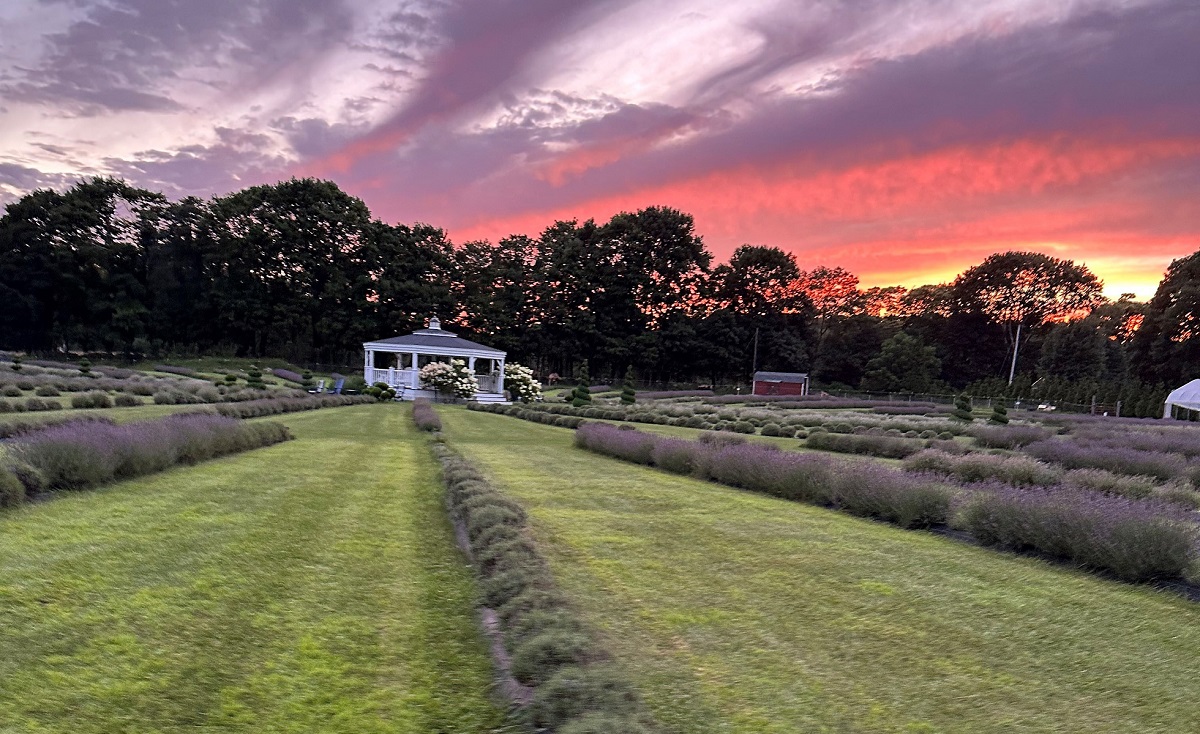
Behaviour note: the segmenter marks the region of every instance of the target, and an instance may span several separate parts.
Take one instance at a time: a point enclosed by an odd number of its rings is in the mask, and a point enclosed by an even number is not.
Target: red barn
[[[785,395],[806,396],[809,391],[809,376],[805,373],[763,372],[754,372],[753,379],[753,394],[766,396],[773,395]]]

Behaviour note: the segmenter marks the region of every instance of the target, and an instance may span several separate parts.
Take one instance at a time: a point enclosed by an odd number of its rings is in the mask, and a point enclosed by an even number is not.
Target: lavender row
[[[836,508],[856,515],[885,520],[909,529],[952,524],[972,534],[980,543],[1020,551],[1032,550],[1133,581],[1182,576],[1197,556],[1197,527],[1191,516],[1180,508],[1151,500],[1138,501],[1073,487],[1035,487],[1023,489],[993,482],[972,488],[950,485],[929,475],[894,470],[877,464],[836,462],[824,457],[787,452],[762,444],[745,443],[728,436],[705,436],[699,441],[668,438],[591,422],[576,431],[576,446],[608,456],[786,499]]]
[[[430,400],[426,398],[417,398],[413,403],[412,415],[415,425],[421,430],[429,432],[441,431],[442,425],[440,418],[434,409]]]
[[[884,520],[909,528],[946,524],[954,488],[935,480],[868,462],[842,463],[817,455],[783,451],[771,445],[746,442],[738,437],[721,434],[706,434],[697,441],[664,437],[606,424],[589,423],[576,430],[575,445],[604,455],[786,499],[837,508],[856,515]]]
[[[16,476],[23,488],[23,496],[50,490],[83,490],[111,482],[161,471],[176,465],[187,465],[288,440],[292,437],[287,428],[279,423],[249,423],[210,414],[185,414],[149,422],[115,425],[98,421],[74,422],[23,435],[6,452],[7,473]]]
[[[537,731],[582,732],[649,732],[652,725],[639,694],[617,668],[609,663],[611,657],[580,618],[573,603],[562,592],[529,532],[525,510],[488,481],[477,469],[441,442],[431,446],[441,463],[450,513],[465,536],[465,545],[479,578],[485,619],[493,619],[502,634],[508,664],[502,688],[518,705],[526,722]]]

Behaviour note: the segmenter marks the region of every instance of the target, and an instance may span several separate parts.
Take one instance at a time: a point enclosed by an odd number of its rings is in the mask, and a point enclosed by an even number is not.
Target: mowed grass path
[[[491,698],[492,669],[474,619],[472,578],[453,546],[434,463],[406,408],[384,405],[330,409],[276,418],[293,427],[297,441],[0,514],[0,732],[353,732],[478,732],[498,730],[506,719]]]
[[[450,440],[530,509],[535,533],[544,545],[557,577],[637,681],[660,721],[675,732],[1195,732],[1200,715],[1200,676],[1195,674],[1200,640],[1200,606],[1165,594],[1095,578],[1086,574],[805,506],[659,472],[573,449],[571,431],[484,413],[442,409]]]

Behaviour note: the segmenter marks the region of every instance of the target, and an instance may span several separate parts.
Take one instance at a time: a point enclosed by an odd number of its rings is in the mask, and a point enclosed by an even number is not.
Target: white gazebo
[[[383,382],[396,389],[398,397],[406,400],[418,397],[436,398],[436,392],[421,387],[418,373],[421,367],[436,361],[463,360],[476,375],[479,387],[475,398],[480,402],[504,402],[504,367],[506,352],[473,342],[441,329],[438,318],[432,317],[427,328],[418,330],[410,334],[364,343],[364,378],[368,384]]]

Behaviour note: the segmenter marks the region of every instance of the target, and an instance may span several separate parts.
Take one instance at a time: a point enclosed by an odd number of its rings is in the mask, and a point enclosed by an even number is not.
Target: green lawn
[[[658,719],[672,732],[1194,732],[1200,709],[1196,651],[1200,649],[1200,607],[1168,594],[1121,584],[1045,564],[813,508],[667,474],[573,449],[570,431],[486,413],[440,408],[450,441],[530,509],[533,526],[560,582],[637,681]]]
[[[507,718],[491,697],[492,669],[475,622],[473,580],[452,542],[434,462],[402,406],[384,405],[323,410],[277,418],[293,428],[299,440],[234,457],[0,513],[0,732],[350,732],[481,732],[502,730]]]

